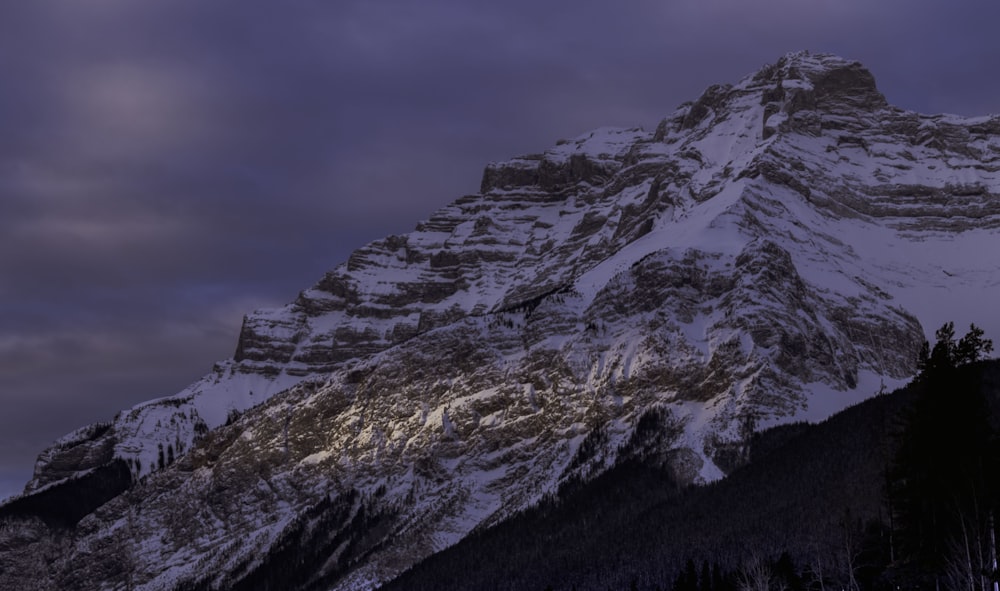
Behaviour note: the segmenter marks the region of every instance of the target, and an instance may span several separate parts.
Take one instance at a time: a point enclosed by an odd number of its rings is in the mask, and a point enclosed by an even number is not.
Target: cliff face
[[[714,86],[661,122],[655,131],[600,129],[537,154],[487,166],[480,194],[460,198],[403,236],[391,236],[360,249],[285,308],[256,312],[246,318],[234,358],[180,394],[124,411],[113,422],[70,433],[42,455],[20,505],[0,508],[0,587],[96,589],[128,584],[145,589],[237,588],[259,580],[291,552],[298,556],[293,588],[365,589],[478,528],[494,524],[570,478],[589,478],[611,465],[641,416],[656,416],[663,431],[655,451],[683,482],[717,480],[740,462],[748,429],[780,421],[821,417],[912,375],[924,328],[948,318],[984,323],[986,303],[998,301],[1000,280],[990,256],[1000,241],[1000,119],[918,115],[889,106],[865,68],[831,55],[791,54],[734,85]],[[110,466],[127,466],[126,485],[97,496],[75,526],[46,521],[46,503],[33,501],[50,490],[89,490],[87,475]]]

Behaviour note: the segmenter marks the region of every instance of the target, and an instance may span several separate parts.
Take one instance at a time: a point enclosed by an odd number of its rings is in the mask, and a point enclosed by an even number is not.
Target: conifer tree
[[[699,591],[713,591],[712,586],[712,578],[709,566],[708,561],[704,560],[702,564],[701,572],[699,580]]]
[[[987,529],[985,520],[996,499],[994,438],[988,417],[988,407],[976,373],[960,367],[980,359],[992,350],[992,344],[974,324],[963,338],[956,342],[953,323],[949,322],[936,331],[936,342],[927,358],[928,345],[923,348],[920,361],[921,367],[918,395],[902,433],[887,493],[892,497],[895,522],[900,534],[900,562],[908,567],[918,583],[932,584],[953,566],[955,553],[984,544],[979,538]],[[968,570],[969,558],[963,561]]]
[[[978,361],[993,350],[993,344],[991,339],[984,339],[984,331],[974,324],[970,324],[970,329],[968,333],[959,340],[954,350],[955,358],[955,365],[961,365]]]

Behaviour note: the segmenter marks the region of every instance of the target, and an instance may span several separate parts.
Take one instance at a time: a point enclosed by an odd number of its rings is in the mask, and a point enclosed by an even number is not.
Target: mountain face
[[[993,256],[1000,241],[1000,117],[926,116],[890,107],[863,66],[833,56],[796,52],[733,85],[713,86],[662,121],[653,132],[602,128],[538,154],[487,165],[479,194],[461,197],[403,236],[391,236],[362,248],[287,306],[246,317],[234,357],[178,395],[149,402],[63,437],[42,454],[24,495],[0,507],[0,587],[15,589],[263,589],[264,572],[287,572],[282,589],[365,589],[390,579],[413,563],[536,502],[566,481],[592,479],[614,465],[642,417],[656,416],[659,426],[650,450],[681,484],[716,481],[744,461],[745,443],[756,428],[791,420],[820,418],[910,377],[925,333],[947,318],[990,326],[1000,282]]]

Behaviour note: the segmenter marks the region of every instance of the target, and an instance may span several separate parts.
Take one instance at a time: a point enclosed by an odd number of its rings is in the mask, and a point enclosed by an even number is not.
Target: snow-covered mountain
[[[363,247],[286,307],[247,316],[234,357],[176,396],[152,401],[65,436],[41,455],[24,495],[0,509],[0,587],[22,589],[227,589],[247,585],[292,552],[298,561],[288,588],[365,589],[475,530],[495,523],[573,478],[589,478],[615,462],[642,416],[657,420],[661,434],[646,452],[667,463],[682,482],[711,482],[739,464],[749,430],[782,421],[820,418],[910,378],[924,334],[950,319],[1000,335],[1000,319],[991,309],[1000,299],[1000,116],[969,118],[911,113],[888,105],[867,69],[835,56],[794,53],[732,85],[715,86],[662,121],[654,131],[599,129],[536,154],[486,166],[480,193],[460,198],[403,236],[391,236]]]

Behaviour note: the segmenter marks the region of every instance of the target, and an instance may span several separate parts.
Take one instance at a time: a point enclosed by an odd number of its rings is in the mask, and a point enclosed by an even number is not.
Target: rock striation
[[[0,508],[0,587],[175,590],[247,588],[282,568],[289,552],[298,557],[290,589],[367,589],[477,529],[494,524],[572,479],[589,479],[614,463],[642,417],[657,417],[663,432],[653,451],[684,483],[712,482],[741,463],[751,430],[785,420],[818,419],[910,377],[926,330],[949,318],[983,321],[985,306],[1000,295],[1000,278],[990,255],[1000,243],[1000,118],[919,115],[890,106],[865,67],[837,56],[793,53],[732,85],[713,86],[660,122],[655,130],[601,128],[538,153],[486,166],[479,194],[460,198],[404,234],[364,246],[285,307],[247,315],[233,359],[176,396],[147,403],[66,436],[43,453],[24,495]],[[98,487],[69,522],[46,518],[55,498]]]

